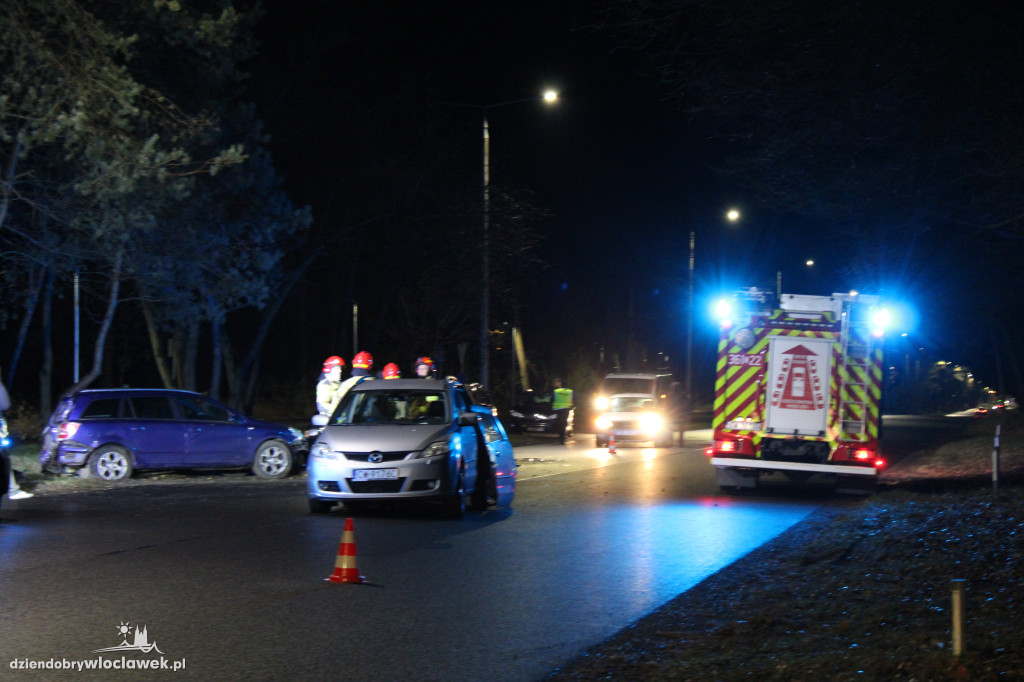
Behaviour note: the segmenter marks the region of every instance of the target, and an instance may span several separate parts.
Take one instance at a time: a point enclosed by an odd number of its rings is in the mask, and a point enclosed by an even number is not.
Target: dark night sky
[[[262,53],[254,68],[255,78],[276,88],[264,101],[275,157],[289,179],[291,193],[322,217],[330,189],[317,184],[318,169],[344,161],[343,139],[353,131],[339,129],[337,111],[361,107],[416,82],[437,101],[489,104],[533,96],[546,87],[558,88],[562,98],[555,109],[532,103],[491,110],[492,184],[526,188],[555,215],[544,224],[544,257],[551,266],[538,276],[524,322],[527,343],[556,333],[565,319],[602,325],[594,315],[606,306],[623,310],[628,298],[665,324],[658,333],[678,359],[682,348],[688,233],[696,230],[698,299],[728,282],[736,286],[774,286],[776,272],[783,272],[783,290],[795,293],[829,293],[851,285],[836,274],[837,242],[825,226],[761,208],[711,170],[727,151],[643,73],[646,63],[639,54],[615,47],[609,32],[593,28],[600,18],[588,2],[461,2],[449,0],[419,3],[295,2],[271,0],[261,30]],[[464,125],[468,138],[479,137],[479,115],[469,110],[448,114],[449,124]],[[721,215],[732,204],[742,208],[745,218],[738,226],[727,226]],[[928,276],[915,274],[915,295],[926,295],[931,285]],[[479,174],[479,156],[465,159],[471,173]],[[802,265],[808,257],[817,261],[814,270]],[[421,100],[426,117],[432,102]]]

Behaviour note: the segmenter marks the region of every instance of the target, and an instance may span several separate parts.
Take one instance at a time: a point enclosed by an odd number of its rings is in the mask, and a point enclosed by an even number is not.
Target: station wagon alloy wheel
[[[125,449],[118,446],[106,446],[97,449],[91,456],[89,464],[91,474],[97,478],[108,481],[118,481],[130,478],[132,471],[132,466],[130,457]]]
[[[258,478],[269,479],[284,478],[290,473],[293,461],[291,450],[283,442],[272,440],[261,445],[254,458],[253,471]]]

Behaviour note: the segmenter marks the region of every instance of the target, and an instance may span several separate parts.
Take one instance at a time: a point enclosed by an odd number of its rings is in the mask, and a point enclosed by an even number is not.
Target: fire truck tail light
[[[716,441],[714,444],[714,450],[725,452],[735,452],[739,451],[739,442],[728,440]]]
[[[863,449],[859,449],[854,452],[854,458],[858,460],[868,460],[875,456],[871,450]]]
[[[874,462],[874,466],[877,470],[878,469],[884,468],[887,464],[885,460],[879,457]]]
[[[60,441],[66,440],[74,437],[81,424],[77,422],[65,422],[60,425],[58,432],[57,439]]]
[[[714,447],[707,447],[704,452],[705,456],[710,457],[714,456]]]

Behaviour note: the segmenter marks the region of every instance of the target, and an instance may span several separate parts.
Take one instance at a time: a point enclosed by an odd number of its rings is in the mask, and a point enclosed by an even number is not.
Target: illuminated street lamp
[[[558,93],[550,88],[541,95],[514,100],[482,105],[452,102],[440,102],[440,104],[480,109],[482,116],[483,148],[482,178],[483,198],[482,225],[482,268],[480,326],[480,384],[489,385],[489,340],[488,336],[489,320],[490,280],[490,143],[488,111],[495,108],[525,103],[540,101],[551,104],[558,100]]]

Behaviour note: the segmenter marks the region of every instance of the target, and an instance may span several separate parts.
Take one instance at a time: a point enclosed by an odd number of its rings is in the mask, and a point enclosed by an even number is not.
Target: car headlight
[[[599,396],[595,398],[594,403],[595,408],[599,410],[604,410],[608,408],[609,403],[609,399],[604,396]]]
[[[343,452],[333,451],[326,443],[319,441],[313,445],[309,453],[311,457],[325,459],[336,460],[345,459]]]
[[[655,434],[661,432],[664,426],[664,421],[660,415],[656,414],[642,414],[639,419],[639,426],[642,432],[646,434]]]
[[[428,458],[437,456],[448,455],[450,451],[450,445],[448,440],[441,440],[430,444],[417,455],[417,458]]]
[[[522,418],[524,417],[523,413],[520,412],[515,410],[511,410],[509,414],[510,414],[511,417],[518,418]]]
[[[595,420],[595,425],[597,429],[603,431],[610,430],[613,428],[613,424],[611,420],[607,417],[602,415]]]

